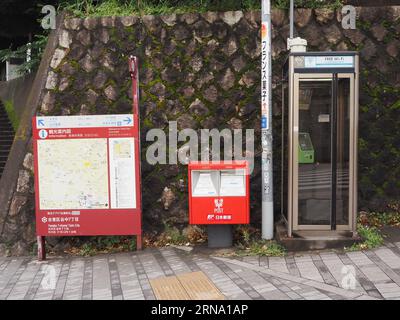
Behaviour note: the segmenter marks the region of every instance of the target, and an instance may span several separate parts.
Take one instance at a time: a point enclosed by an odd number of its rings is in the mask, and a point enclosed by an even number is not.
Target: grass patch
[[[295,8],[312,8],[316,9],[317,8],[334,8],[332,9],[340,8],[343,6],[345,1],[339,0],[324,1],[318,0],[295,0],[294,3]],[[288,9],[290,5],[290,0],[273,0],[272,2],[272,6],[277,8],[284,9]]]
[[[286,252],[285,248],[273,240],[252,240],[248,245],[238,244],[237,249],[236,255],[241,256],[285,256]]]
[[[83,243],[73,246],[69,249],[64,251],[65,253],[82,256],[91,256],[104,253],[110,253],[127,252],[136,250],[136,236],[107,236],[103,237],[92,237]]]
[[[358,233],[363,240],[361,243],[357,243],[353,245],[353,246],[349,248],[345,248],[346,250],[351,251],[367,250],[375,248],[380,246],[383,244],[384,240],[378,228],[374,227],[366,226],[359,224],[357,230]]]
[[[287,253],[284,247],[273,240],[265,240],[261,239],[261,235],[260,230],[251,226],[247,225],[239,225],[235,230],[235,240],[236,244],[235,249],[236,249],[234,254],[238,256],[283,256]]]
[[[166,225],[164,233],[164,239],[166,240],[166,244],[182,245],[187,243],[189,241],[188,240],[178,228],[169,226],[170,225]]]
[[[380,246],[384,243],[384,239],[381,233],[380,229],[385,226],[400,227],[400,204],[396,203],[394,204],[389,204],[388,207],[389,212],[366,212],[364,211],[360,212],[357,218],[357,231],[362,239],[361,243],[354,244],[351,248],[345,248],[345,250],[350,251],[355,251],[372,249]]]

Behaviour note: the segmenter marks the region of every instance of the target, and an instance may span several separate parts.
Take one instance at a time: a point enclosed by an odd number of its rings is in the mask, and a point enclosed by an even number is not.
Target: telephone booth
[[[357,154],[358,122],[358,70],[359,58],[357,52],[295,52],[290,53],[283,69],[282,110],[282,200],[281,211],[287,230],[287,237],[310,237],[339,236],[352,237],[356,235],[357,197]]]

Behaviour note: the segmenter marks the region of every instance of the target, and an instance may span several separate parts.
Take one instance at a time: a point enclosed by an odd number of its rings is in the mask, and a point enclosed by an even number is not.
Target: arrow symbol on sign
[[[132,122],[131,118],[128,117],[123,120],[123,121],[127,123],[128,124],[130,124]]]
[[[38,126],[44,126],[45,124],[44,125],[44,120],[38,120]]]

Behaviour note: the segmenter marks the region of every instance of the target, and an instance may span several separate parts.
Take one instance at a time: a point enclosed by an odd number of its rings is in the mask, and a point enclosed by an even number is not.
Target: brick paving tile
[[[35,299],[39,300],[56,299],[156,299],[149,280],[161,277],[199,271],[203,271],[227,299],[286,299],[303,300],[376,299],[400,299],[400,250],[400,243],[393,243],[373,250],[362,252],[350,252],[344,253],[326,252],[280,257],[244,257],[240,259],[215,257],[198,250],[192,251],[171,247],[156,249],[147,249],[138,252],[102,255],[86,258],[69,256],[65,257],[49,257],[48,261],[38,262],[33,257],[19,258],[0,257],[0,299]],[[351,272],[355,273],[355,289],[345,289],[341,287],[349,283],[343,280]]]
[[[16,300],[23,299],[28,291],[30,287],[33,280],[40,268],[40,264],[34,261],[32,261],[28,263],[26,268],[19,278],[10,292],[7,298],[9,300]]]
[[[84,274],[82,286],[82,300],[91,300],[93,295],[92,289],[93,285],[93,263],[91,258],[86,258],[84,262]]]
[[[67,278],[63,295],[63,300],[82,300],[82,294],[84,274],[84,269],[85,263],[83,259],[78,258],[71,261],[70,270]]]

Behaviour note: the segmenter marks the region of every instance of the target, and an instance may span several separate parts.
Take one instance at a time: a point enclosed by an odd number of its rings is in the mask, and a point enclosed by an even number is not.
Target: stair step
[[[5,110],[4,106],[0,101],[0,178],[2,174],[5,166],[8,159],[15,135],[12,125]]]

